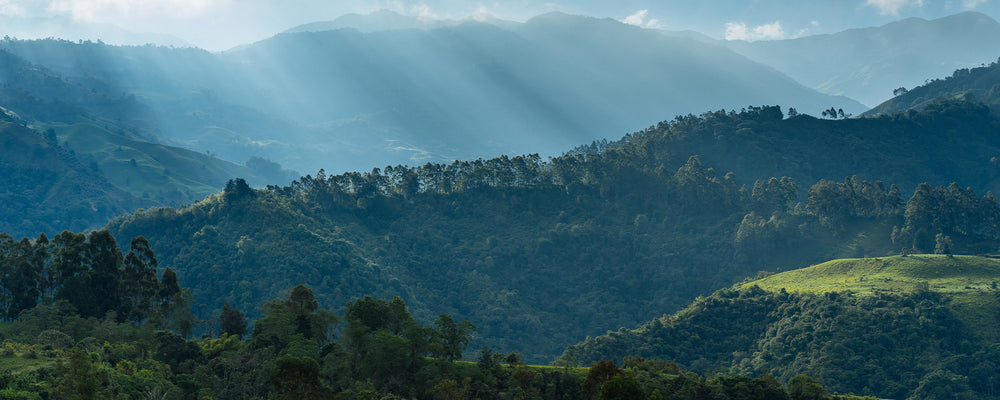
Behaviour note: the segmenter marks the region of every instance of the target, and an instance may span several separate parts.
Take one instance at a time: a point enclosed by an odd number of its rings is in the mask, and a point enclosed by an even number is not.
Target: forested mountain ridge
[[[695,371],[721,370],[742,374],[768,372],[783,380],[802,373],[815,377],[833,390],[890,398],[995,398],[999,383],[995,380],[998,332],[996,316],[1000,311],[996,282],[1000,277],[1000,261],[980,257],[935,255],[914,255],[879,258],[840,260],[764,277],[700,298],[678,313],[653,320],[633,330],[623,330],[587,340],[568,349],[565,356],[585,361],[607,358],[618,359],[633,355],[657,359],[669,359]]]
[[[530,361],[550,360],[567,343],[587,335],[634,324],[681,307],[691,299],[766,268],[792,268],[838,257],[933,249],[935,234],[948,235],[956,252],[986,252],[999,244],[995,198],[945,182],[957,180],[990,189],[996,172],[981,167],[997,149],[990,136],[979,134],[996,123],[983,105],[952,102],[911,115],[853,120],[823,120],[801,115],[783,120],[780,108],[769,106],[681,117],[611,143],[599,142],[546,161],[535,155],[406,167],[392,166],[363,173],[307,176],[288,186],[254,190],[237,179],[222,194],[187,207],[151,209],[111,221],[108,226],[116,237],[146,236],[161,245],[162,260],[182,272],[198,303],[212,305],[225,298],[244,309],[294,283],[309,284],[324,304],[339,304],[359,295],[402,296],[419,320],[433,317],[429,305],[480,325],[477,342],[503,350],[518,349]],[[924,220],[922,216],[931,210],[952,210],[953,219]],[[843,163],[854,169],[847,179],[825,180],[827,168],[849,174]],[[722,163],[746,175],[723,174],[710,167]],[[900,188],[875,181],[882,178],[900,181]],[[942,128],[955,134],[946,139],[938,136]]]
[[[904,112],[908,110],[921,110],[936,102],[946,99],[963,99],[967,98],[971,101],[978,101],[990,107],[995,113],[1000,114],[1000,62],[994,61],[988,65],[972,68],[966,68],[955,70],[953,74],[943,79],[937,79],[931,80],[922,85],[909,90],[902,87],[897,89],[893,98],[864,113],[867,116],[872,116]]]
[[[1000,140],[990,133],[998,130],[998,119],[980,102],[959,100],[940,100],[919,113],[871,118],[820,119],[791,110],[785,120],[779,107],[751,107],[738,115],[721,111],[677,117],[628,136],[633,146],[646,149],[646,156],[634,160],[645,168],[656,168],[660,162],[667,168],[679,167],[689,155],[699,155],[702,161],[720,171],[733,171],[743,184],[770,177],[790,176],[801,184],[810,184],[822,179],[837,180],[856,175],[861,179],[898,185],[904,192],[910,192],[922,181],[941,186],[956,182],[982,190],[1000,191],[999,171],[993,159],[1000,150]]]

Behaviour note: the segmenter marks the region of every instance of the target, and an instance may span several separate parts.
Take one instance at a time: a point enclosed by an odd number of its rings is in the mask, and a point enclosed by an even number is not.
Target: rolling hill
[[[837,260],[748,281],[697,300],[681,312],[653,320],[633,330],[624,329],[588,340],[567,350],[567,354],[588,363],[591,359],[631,355],[673,360],[696,371],[720,369],[742,374],[771,373],[781,379],[804,373],[817,378],[831,389],[890,398],[935,398],[940,395],[988,399],[997,390],[997,381],[988,378],[995,372],[991,359],[997,355],[998,328],[1000,260],[969,256],[915,255],[877,258]]]
[[[10,116],[10,110],[3,110],[7,112],[0,117],[0,195],[0,231],[13,235],[36,237],[40,232],[57,233],[65,229],[80,230],[98,227],[103,221],[151,203],[133,196],[110,183],[103,174],[78,158],[74,152],[59,145],[52,134],[47,136],[23,126]]]
[[[229,179],[242,175],[257,185],[290,180],[288,173],[262,159],[255,159],[246,165],[234,164],[206,154],[158,143],[159,126],[146,119],[154,108],[132,95],[125,95],[101,82],[68,78],[54,71],[34,64],[7,51],[0,51],[0,105],[5,113],[4,135],[22,139],[39,137],[49,142],[22,143],[34,148],[30,150],[13,145],[0,148],[3,159],[8,160],[1,172],[27,181],[10,187],[31,192],[51,191],[47,178],[35,180],[21,176],[25,167],[49,171],[59,176],[90,175],[76,179],[93,190],[54,191],[53,196],[68,204],[97,202],[92,211],[67,206],[60,210],[53,209],[45,202],[7,202],[8,212],[28,216],[2,220],[2,231],[18,235],[35,235],[43,231],[53,235],[64,229],[79,230],[98,227],[114,216],[135,210],[138,206],[175,205],[198,200],[221,189]],[[36,189],[25,186],[29,181],[39,185]],[[64,161],[52,162],[53,158],[63,157]]]

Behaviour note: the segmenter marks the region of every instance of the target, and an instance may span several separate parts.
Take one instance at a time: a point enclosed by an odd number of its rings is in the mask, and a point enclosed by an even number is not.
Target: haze
[[[996,19],[1000,14],[1000,7],[996,0],[867,0],[777,1],[691,0],[672,1],[630,0],[607,2],[594,0],[570,1],[523,0],[515,1],[472,2],[453,0],[382,0],[374,1],[352,0],[299,0],[289,7],[289,2],[268,0],[0,0],[0,22],[6,35],[23,39],[47,37],[99,40],[114,44],[154,43],[179,46],[196,46],[212,51],[220,51],[264,39],[289,28],[306,23],[335,19],[349,13],[364,14],[384,9],[402,14],[434,19],[457,19],[487,15],[503,19],[522,22],[534,16],[553,11],[604,18],[609,18],[644,27],[676,31],[694,30],[715,38],[754,40],[781,39],[836,32],[852,28],[880,25],[908,17],[931,19],[969,10],[981,12]]]

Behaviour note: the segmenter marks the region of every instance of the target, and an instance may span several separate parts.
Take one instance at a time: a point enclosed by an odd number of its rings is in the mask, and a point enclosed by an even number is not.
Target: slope
[[[872,116],[904,112],[908,110],[922,110],[934,103],[946,99],[964,99],[981,102],[988,106],[996,113],[1000,113],[1000,63],[994,62],[987,66],[956,70],[949,76],[943,79],[933,79],[922,85],[909,90],[897,91],[898,95],[890,99],[868,111],[863,115]]]
[[[108,182],[102,174],[79,160],[73,152],[58,145],[52,136],[45,136],[18,123],[5,113],[0,121],[0,198],[0,231],[15,235],[36,237],[41,232],[53,234],[65,229],[80,230],[94,228],[113,217],[150,203],[137,199]]]
[[[999,219],[988,212],[997,202],[960,188],[925,189],[927,199],[905,214],[905,198],[898,189],[862,179],[893,178],[908,186],[931,178],[936,186],[953,179],[989,187],[995,176],[971,166],[987,162],[996,145],[990,136],[977,133],[994,123],[974,105],[960,104],[952,108],[928,110],[912,117],[830,121],[806,117],[782,119],[778,107],[757,107],[737,113],[713,113],[667,122],[591,151],[582,149],[544,162],[540,156],[505,157],[410,167],[398,166],[358,173],[306,176],[288,186],[255,191],[234,186],[221,195],[187,207],[149,210],[114,220],[107,226],[118,238],[144,236],[158,243],[161,262],[180,271],[205,314],[226,300],[246,311],[290,285],[304,283],[315,289],[319,300],[336,306],[361,295],[401,296],[425,322],[434,318],[431,309],[481,323],[475,347],[485,344],[504,350],[522,350],[526,360],[551,360],[564,346],[588,334],[632,325],[683,306],[692,298],[738,280],[762,268],[788,268],[856,254],[884,254],[905,247],[927,248],[926,239],[938,233],[951,236],[957,253],[1000,245],[996,231],[980,228]],[[816,182],[829,165],[842,165],[833,173],[860,174],[841,183],[822,181],[805,196],[805,186]],[[739,170],[740,175],[718,173],[696,155]],[[924,213],[941,213],[940,226],[915,218]],[[952,129],[965,135],[939,139],[940,129]],[[795,179],[767,179],[788,171]],[[908,132],[906,137],[883,132]]]
[[[735,373],[751,374],[769,371],[781,379],[804,373],[816,377],[831,389],[890,398],[932,398],[938,394],[991,398],[997,389],[995,381],[988,379],[998,347],[996,315],[1000,314],[996,281],[1000,276],[1000,261],[976,257],[918,256],[839,260],[753,280],[698,300],[679,313],[654,320],[634,330],[624,330],[588,340],[566,351],[584,361],[607,356],[618,358],[630,355],[673,360],[700,372],[724,367]]]
[[[56,220],[68,221],[57,217],[47,218],[37,210],[31,210],[32,203],[7,204],[31,218],[3,221],[20,227],[7,233],[47,231],[54,234],[52,230],[92,228],[106,222],[108,218],[135,208],[124,204],[160,205],[184,203],[200,199],[221,189],[229,178],[243,176],[257,184],[290,179],[279,169],[269,168],[260,162],[248,164],[257,168],[233,164],[205,154],[156,143],[158,125],[147,118],[153,108],[133,95],[111,94],[115,89],[89,78],[81,80],[67,78],[53,71],[29,62],[7,51],[0,51],[0,103],[8,114],[9,123],[20,126],[25,133],[31,130],[39,131],[62,151],[72,151],[75,162],[86,166],[87,173],[100,181],[99,186],[109,185],[115,189],[109,192],[108,187],[91,193],[66,191],[63,195],[85,197],[65,199],[69,202],[95,200],[89,197],[101,192],[109,195],[107,202],[115,204],[114,211],[106,211],[84,218],[84,214],[74,212],[81,220],[62,227]],[[47,151],[28,151],[10,159],[22,159],[21,165],[44,165],[55,170],[67,163],[47,163]],[[128,192],[133,198],[122,203],[121,191]],[[14,170],[4,169],[5,173],[18,175]],[[10,148],[6,153],[24,149]],[[8,163],[7,168],[21,168]],[[31,162],[33,154],[40,158]],[[141,196],[142,202],[132,202]]]
[[[834,34],[809,36],[790,40],[745,42],[741,41],[728,41],[723,44],[751,59],[771,66],[809,87],[825,93],[848,96],[870,106],[878,105],[892,96],[893,90],[902,87],[910,88],[924,83],[927,77],[944,76],[956,69],[974,67],[994,60],[1000,53],[1000,23],[983,14],[972,12],[965,12],[929,21],[916,18],[906,19],[878,27],[849,30]]]

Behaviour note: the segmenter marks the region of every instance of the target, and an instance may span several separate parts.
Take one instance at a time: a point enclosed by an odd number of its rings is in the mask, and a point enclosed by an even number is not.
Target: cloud
[[[438,15],[433,12],[430,6],[425,3],[419,3],[414,5],[410,9],[410,14],[415,15],[419,18],[428,20],[439,19]]]
[[[726,23],[725,40],[744,40],[748,41],[763,40],[774,40],[787,38],[779,20],[769,24],[760,25],[751,29],[744,23],[731,22]]]
[[[866,0],[865,5],[874,7],[878,9],[880,14],[887,15],[899,15],[899,10],[905,7],[923,7],[923,0]],[[979,1],[981,0],[965,0],[966,3]]]
[[[642,9],[628,16],[621,20],[623,23],[635,26],[658,29],[663,27],[663,26],[658,19],[652,18],[647,20],[648,13],[648,9]]]
[[[967,9],[974,9],[978,7],[979,5],[987,3],[990,0],[963,0],[962,2],[964,7]]]
[[[49,0],[47,10],[52,13],[67,15],[76,20],[92,22],[99,21],[113,21],[119,18],[149,18],[153,17],[176,18],[190,18],[204,15],[210,8],[227,4],[229,0]]]
[[[632,25],[643,26],[643,21],[646,17],[648,13],[648,10],[642,9],[631,15],[624,18],[622,22],[626,24]]]

